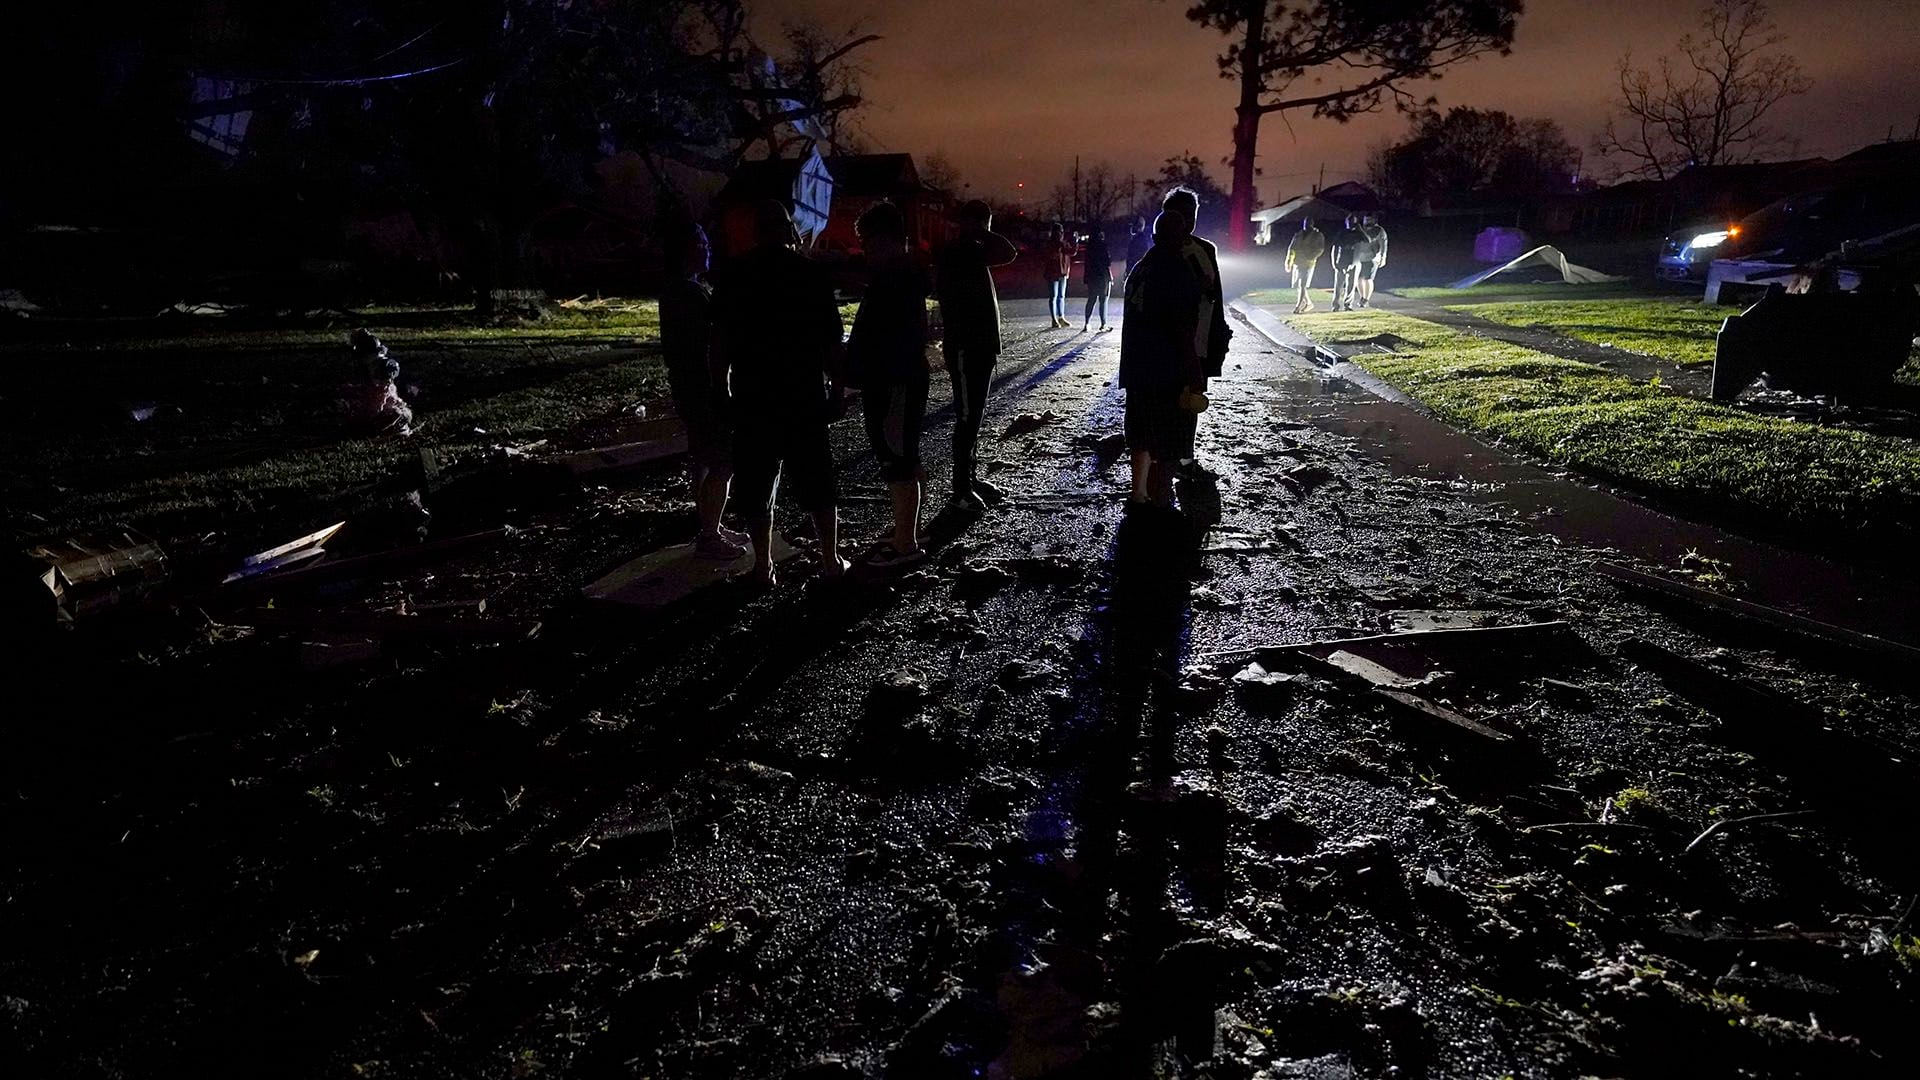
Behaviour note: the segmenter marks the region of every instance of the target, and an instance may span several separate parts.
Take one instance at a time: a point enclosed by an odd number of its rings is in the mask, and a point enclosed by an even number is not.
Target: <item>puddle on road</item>
[[[1743,585],[1741,597],[1887,637],[1910,641],[1920,586],[1876,569],[1845,566],[1820,556],[1738,536],[1714,526],[1680,519],[1523,462],[1406,406],[1380,400],[1356,384],[1334,379],[1275,349],[1284,373],[1267,381],[1279,393],[1281,409],[1323,431],[1350,437],[1366,454],[1385,460],[1396,475],[1470,484],[1467,497],[1483,503],[1508,505],[1541,531],[1574,545],[1609,549],[1662,566],[1674,566],[1689,549],[1726,562]]]

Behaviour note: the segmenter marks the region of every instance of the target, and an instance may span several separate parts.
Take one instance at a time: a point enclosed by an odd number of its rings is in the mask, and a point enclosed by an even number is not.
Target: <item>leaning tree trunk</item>
[[[1232,179],[1228,207],[1228,238],[1230,250],[1243,251],[1251,246],[1251,217],[1257,197],[1255,186],[1258,130],[1262,113],[1260,99],[1264,83],[1262,68],[1266,9],[1265,0],[1250,0],[1247,4],[1246,33],[1240,54],[1240,96],[1233,133]]]

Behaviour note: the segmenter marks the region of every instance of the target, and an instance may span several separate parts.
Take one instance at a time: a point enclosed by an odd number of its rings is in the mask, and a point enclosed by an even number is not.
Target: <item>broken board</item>
[[[662,609],[704,588],[750,572],[753,565],[750,551],[732,562],[699,557],[689,543],[669,546],[646,554],[621,565],[585,587],[581,592],[589,600],[639,609]],[[775,564],[785,563],[798,552],[776,534],[773,543]]]

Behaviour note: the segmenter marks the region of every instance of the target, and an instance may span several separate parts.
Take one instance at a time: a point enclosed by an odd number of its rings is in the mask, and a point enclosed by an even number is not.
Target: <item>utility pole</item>
[[[1316,196],[1324,187],[1326,165],[1324,161],[1320,164],[1319,177],[1313,192]]]

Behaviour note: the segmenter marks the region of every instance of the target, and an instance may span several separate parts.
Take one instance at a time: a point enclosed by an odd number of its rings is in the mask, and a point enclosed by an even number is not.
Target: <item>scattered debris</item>
[[[1728,612],[1772,626],[1819,639],[1903,660],[1911,664],[1920,664],[1920,648],[1896,641],[1834,625],[1790,612],[1644,572],[1613,562],[1597,562],[1594,569],[1631,591],[1649,592]]]
[[[376,574],[394,571],[495,543],[509,536],[514,531],[509,527],[503,527],[336,561],[328,561],[279,573],[245,578],[231,583],[231,589],[272,591],[297,589],[339,581],[370,577]]]
[[[1447,679],[1451,673],[1434,670],[1418,677],[1401,674],[1380,663],[1341,649],[1336,649],[1321,658],[1329,666],[1360,678],[1373,686],[1400,689],[1410,689],[1430,686]]]
[[[1234,688],[1249,704],[1265,707],[1270,707],[1284,702],[1301,678],[1298,674],[1272,672],[1256,662],[1248,665],[1235,674],[1231,680]]]
[[[1280,479],[1294,488],[1303,496],[1330,482],[1338,481],[1341,487],[1347,488],[1351,486],[1341,475],[1326,466],[1314,464],[1303,464],[1281,473]]]
[[[1506,612],[1488,610],[1446,609],[1390,610],[1386,615],[1390,630],[1400,633],[1413,633],[1442,630],[1484,628],[1498,625],[1500,619]]]
[[[335,537],[348,523],[341,521],[288,542],[245,557],[237,569],[225,576],[221,584],[230,584],[236,581],[285,569],[325,554],[324,544]]]
[[[1037,431],[1042,427],[1063,422],[1064,418],[1051,410],[1040,413],[1028,413],[1019,415],[1012,419],[1000,435],[1000,439],[1004,440]]]
[[[70,537],[29,547],[25,555],[58,608],[68,618],[98,612],[117,605],[147,597],[167,580],[171,569],[161,545],[127,526],[109,533]]]

